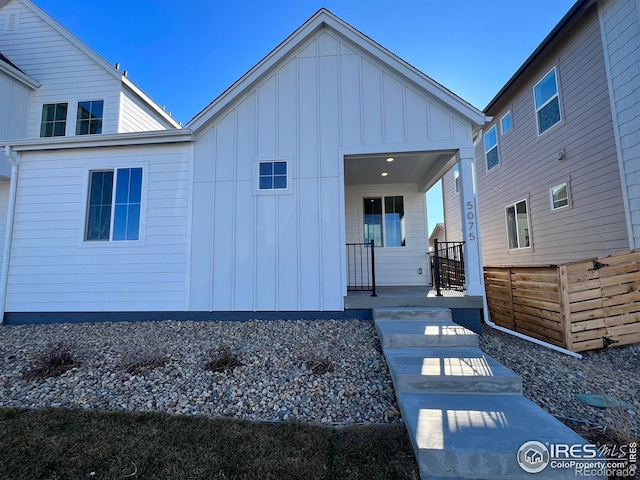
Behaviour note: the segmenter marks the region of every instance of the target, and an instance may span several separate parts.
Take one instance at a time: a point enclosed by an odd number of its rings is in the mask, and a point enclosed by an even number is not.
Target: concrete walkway
[[[553,469],[550,465],[538,473],[526,473],[518,463],[518,450],[527,441],[537,441],[543,444],[586,444],[585,440],[522,395],[522,383],[520,377],[480,350],[476,334],[452,322],[450,309],[405,307],[401,308],[376,308],[372,311],[376,327],[392,378],[401,412],[409,433],[420,469],[422,479],[485,479],[489,480],[530,478],[536,480],[577,478],[574,469]]]

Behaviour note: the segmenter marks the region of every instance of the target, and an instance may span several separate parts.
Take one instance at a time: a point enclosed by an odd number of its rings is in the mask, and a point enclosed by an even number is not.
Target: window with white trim
[[[553,211],[568,207],[569,205],[569,193],[568,184],[565,182],[552,188],[549,190],[550,198],[551,210]]]
[[[496,125],[494,125],[484,134],[484,138],[486,161],[486,167],[488,171],[500,164],[499,158],[498,147],[497,132]]]
[[[281,161],[259,161],[259,190],[285,190],[288,188],[287,167],[287,163],[286,159]]]
[[[506,207],[506,217],[508,246],[508,250],[527,248],[531,246],[530,230],[528,214],[527,201],[523,200]]]
[[[102,133],[103,114],[104,100],[95,100],[93,101],[86,101],[78,102],[76,129],[76,135],[83,135],[98,134]]]
[[[363,199],[363,205],[364,217],[363,221],[364,237],[364,242],[369,243],[373,240],[376,247],[406,247],[405,219],[404,200],[403,196],[386,196],[384,197],[367,197]]]
[[[543,133],[561,121],[561,117],[556,70],[554,66],[534,87],[534,98],[536,113],[536,118],[539,135]]]
[[[512,122],[511,111],[509,111],[500,119],[501,131],[502,135],[506,134],[507,132],[511,130],[512,126]]]
[[[67,119],[68,103],[53,103],[51,104],[44,104],[42,111],[40,137],[50,137],[65,136]]]
[[[84,240],[89,241],[135,241],[140,239],[140,224],[142,189],[142,167],[122,168],[102,170],[96,170],[89,172],[89,186]]]

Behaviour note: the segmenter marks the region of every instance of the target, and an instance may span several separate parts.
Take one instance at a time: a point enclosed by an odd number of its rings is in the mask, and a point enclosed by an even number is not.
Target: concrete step
[[[445,320],[452,321],[452,315],[450,309],[442,307],[395,307],[393,308],[376,308],[372,309],[372,318],[375,320]]]
[[[385,349],[385,355],[396,392],[467,393],[485,394],[489,393],[504,394],[522,393],[522,382],[519,376],[477,348],[441,348],[418,349],[414,348],[404,349]]]
[[[375,323],[378,335],[383,349],[390,348],[419,348],[442,347],[478,347],[477,335],[471,331],[450,321],[444,320],[382,320],[376,319]]]
[[[409,433],[420,468],[422,479],[488,479],[492,480],[530,478],[540,480],[577,478],[575,469],[554,469],[549,465],[541,472],[534,474],[527,473],[518,465],[517,452],[524,443],[537,440],[543,444],[587,444],[585,440],[532,402],[520,395],[476,395],[397,393],[400,409]]]

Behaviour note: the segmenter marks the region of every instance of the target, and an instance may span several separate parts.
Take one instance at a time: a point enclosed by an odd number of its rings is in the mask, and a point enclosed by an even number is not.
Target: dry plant
[[[307,368],[317,375],[323,375],[327,373],[334,372],[334,367],[333,363],[331,359],[327,357],[316,357],[307,360],[306,363]]]
[[[134,346],[125,346],[121,352],[121,364],[127,373],[134,375],[140,374],[154,369],[163,366],[168,362],[169,358],[166,348],[157,337],[157,332],[150,330],[140,334]]]
[[[233,353],[229,347],[225,346],[219,348],[216,352],[212,353],[210,358],[205,365],[205,369],[215,372],[222,372],[227,373],[234,370],[235,368],[243,365],[240,360],[237,354]]]
[[[32,368],[25,373],[25,379],[30,380],[36,378],[45,378],[57,376],[78,365],[73,356],[73,347],[63,342],[48,343],[43,352],[38,355],[34,360]]]

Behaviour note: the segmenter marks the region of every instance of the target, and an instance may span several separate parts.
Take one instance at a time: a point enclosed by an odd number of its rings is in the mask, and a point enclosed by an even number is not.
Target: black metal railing
[[[464,242],[439,242],[434,238],[434,250],[430,252],[433,283],[437,296],[442,296],[441,289],[447,289],[459,291],[463,291],[465,286],[464,247]]]
[[[376,290],[375,267],[375,248],[374,241],[372,240],[368,243],[358,243],[346,244],[347,252],[347,291],[371,291],[373,297],[377,297]]]

